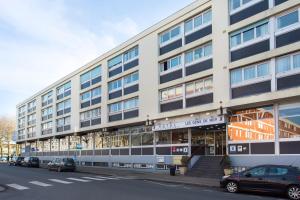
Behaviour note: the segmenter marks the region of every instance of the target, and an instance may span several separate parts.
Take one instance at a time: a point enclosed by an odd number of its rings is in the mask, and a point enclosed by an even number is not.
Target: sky
[[[15,117],[16,109],[16,105],[51,84],[99,56],[170,15],[193,2],[195,0],[0,0],[0,116]]]

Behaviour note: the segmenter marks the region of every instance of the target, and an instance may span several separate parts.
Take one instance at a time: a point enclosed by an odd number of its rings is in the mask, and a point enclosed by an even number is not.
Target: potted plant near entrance
[[[222,164],[224,171],[224,175],[227,176],[232,174],[233,172],[232,168],[231,167],[231,161],[228,155],[224,155],[223,159],[222,160]]]
[[[189,157],[187,156],[182,156],[181,161],[181,165],[179,166],[179,170],[181,175],[185,175],[187,173],[188,167]]]

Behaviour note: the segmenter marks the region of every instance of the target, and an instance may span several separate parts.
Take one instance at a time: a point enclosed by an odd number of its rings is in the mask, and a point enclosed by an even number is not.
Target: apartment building
[[[203,156],[220,156],[228,154],[234,166],[250,166],[263,163],[290,164],[300,166],[300,0],[197,0],[191,4],[73,72],[24,101],[17,106],[17,120],[18,142],[24,155],[35,155],[45,162],[59,156],[73,156],[81,165],[131,168],[149,170],[166,170],[175,156],[186,155],[197,159]]]

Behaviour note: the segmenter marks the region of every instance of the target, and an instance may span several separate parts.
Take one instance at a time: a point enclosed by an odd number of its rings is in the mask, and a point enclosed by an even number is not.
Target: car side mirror
[[[252,176],[251,173],[249,173],[249,172],[245,174],[245,177],[251,177]]]

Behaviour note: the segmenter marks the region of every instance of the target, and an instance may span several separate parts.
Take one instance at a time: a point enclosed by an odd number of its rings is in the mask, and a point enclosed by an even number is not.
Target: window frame
[[[84,84],[93,80],[94,79],[102,76],[102,67],[103,66],[99,65],[97,66],[82,74],[81,73],[79,80],[80,78],[80,85]],[[92,71],[98,68],[99,68],[100,72],[101,73],[97,76],[93,78],[92,77]],[[81,77],[87,74],[88,74],[89,76],[88,80],[87,80],[83,82],[81,82]]]
[[[138,57],[139,57],[139,46],[136,46],[132,48],[123,53],[123,63],[125,64],[130,62],[134,60]],[[127,60],[125,59],[127,54],[128,56],[129,54],[127,53],[131,52],[133,51],[135,52],[135,56],[130,58],[129,60],[128,57],[127,55]]]
[[[193,17],[185,21],[184,22],[184,35],[186,36],[191,34],[206,27],[211,25],[212,23],[212,16],[209,22],[203,23],[204,21],[204,14],[211,12],[211,16],[212,14],[212,9],[210,8],[208,9],[207,9]],[[199,17],[201,16],[201,25],[200,25],[196,27],[195,26],[195,19]],[[186,30],[186,23],[192,21],[192,25],[193,25],[191,30],[187,31]]]
[[[213,92],[213,76],[208,76],[210,77],[202,78],[197,80],[193,80],[195,81],[185,83],[185,98],[190,98],[203,95],[208,94]],[[210,90],[206,90],[205,87],[205,81],[207,81],[208,80],[212,80],[212,89]],[[199,83],[197,82],[202,82],[203,84],[203,91],[199,92],[196,92],[196,83]],[[187,92],[187,88],[189,84],[193,84],[193,92],[192,94],[188,94]]]
[[[108,82],[108,92],[109,94],[114,92],[117,91],[124,89],[123,88],[123,78],[118,78],[120,79],[116,79],[112,81]],[[115,89],[110,90],[110,84],[114,82],[117,82],[118,81],[122,82],[120,83],[121,85],[117,88],[113,88]]]
[[[240,2],[240,6],[238,8],[232,9],[232,0],[229,0],[228,7],[229,5],[229,15],[232,15],[241,11],[258,3],[264,0],[253,0],[244,4],[243,5],[243,0],[239,0]]]
[[[135,110],[139,108],[139,98],[138,97],[134,97],[134,98],[127,99],[123,101],[123,110],[124,112],[127,111]],[[134,102],[135,106],[136,107],[126,108],[125,109],[125,105],[128,101],[129,103],[131,101],[136,101]]]
[[[242,67],[236,68],[230,70],[230,88],[235,88],[239,87],[256,83],[262,82],[267,80],[271,80],[272,78],[271,67],[271,63],[269,60],[261,62],[257,63],[256,63]],[[242,70],[242,81],[237,83],[232,83],[232,79],[231,78],[232,74],[231,73],[235,70],[240,70],[238,69]],[[245,69],[249,68],[251,67],[255,67],[255,78],[245,80]],[[258,76],[258,67],[261,65],[263,65],[266,64],[268,65],[268,74],[263,76]]]
[[[165,88],[159,91],[160,100],[159,98],[160,103],[166,103],[174,101],[181,99],[183,99],[184,95],[184,90],[186,89],[182,86],[184,85],[175,85],[177,86],[168,87],[170,88]],[[165,100],[162,97],[162,93],[165,91],[169,92],[170,90],[174,89],[175,89],[175,97],[170,99],[169,98]],[[181,96],[176,96],[176,90],[177,88],[181,88]],[[168,95],[169,97],[169,94]]]
[[[118,54],[120,55],[115,56],[112,58],[108,60],[107,59],[107,63],[108,71],[111,71],[123,65],[124,61],[123,58],[123,54]],[[118,63],[112,66],[109,65],[109,62],[114,59],[119,57],[120,57],[121,57],[121,61]]]
[[[298,103],[291,103],[283,104],[279,104],[278,109],[278,117],[277,122],[279,125],[280,117],[280,110],[288,109],[299,108],[300,108],[300,103],[296,102]],[[279,134],[280,129],[279,127],[278,134],[279,142],[290,141],[300,141],[300,134],[299,137],[291,138],[284,138],[280,137],[280,132]]]
[[[138,83],[139,81],[139,71],[136,71],[132,73],[127,75],[122,78],[123,80],[123,86],[124,88],[129,87]],[[131,78],[130,77],[131,81],[133,76],[134,75],[137,74],[137,77],[138,79],[129,83],[125,83],[125,78],[130,76]]]
[[[108,105],[110,107],[108,109],[109,115],[114,115],[115,114],[122,113],[123,109],[123,102],[121,101],[119,102],[112,103]],[[120,105],[120,109],[119,109],[116,111],[111,111],[111,107],[112,105],[116,105],[119,104]]]
[[[177,69],[182,69],[184,65],[182,58],[183,60],[182,54],[175,56],[168,59],[163,62],[159,63],[159,69],[160,75],[162,75],[170,73],[179,70]],[[177,58],[179,59],[179,63],[178,65],[174,67],[170,67],[171,65],[172,60]],[[162,72],[162,68],[164,68],[164,63],[167,62],[168,68],[167,70],[163,71]]]
[[[260,21],[249,26],[247,26],[231,33],[229,35],[229,47],[230,51],[234,51],[245,47],[259,42],[263,41],[267,39],[270,39],[271,36],[270,31],[271,26],[269,18],[264,20]],[[267,34],[257,37],[257,28],[265,24],[266,24],[267,24]],[[244,32],[251,30],[252,28],[254,31],[254,38],[244,42]],[[232,37],[239,35],[240,35],[241,41],[240,39],[240,44],[233,46],[232,45]]]
[[[185,52],[184,53],[184,66],[187,67],[188,67],[197,63],[207,60],[211,59],[213,56],[212,41],[209,42],[202,45],[192,49]],[[187,59],[186,58],[187,54],[191,53],[192,51],[193,59],[191,62],[187,63]],[[197,59],[195,59],[195,51],[199,50],[200,48],[201,50],[201,57]],[[209,55],[205,55],[205,48],[210,46],[211,50],[211,54]]]
[[[275,75],[276,73],[275,77],[278,78],[279,78],[292,75],[295,74],[299,74],[300,72],[300,66],[299,68],[295,68],[294,65],[294,59],[293,59],[295,55],[299,55],[300,57],[300,51],[296,52],[289,54],[281,56],[275,58]],[[284,58],[287,57],[289,58],[290,66],[290,70],[285,71],[281,72],[277,72],[277,59]]]
[[[159,39],[159,47],[162,47],[167,45],[175,41],[180,38],[182,38],[182,24],[178,24],[166,30],[159,34],[158,41]],[[177,28],[179,27],[179,34],[174,37],[171,37],[171,32]],[[162,42],[162,36],[166,34],[167,32],[169,35],[169,39],[166,41]]]
[[[275,36],[277,36],[294,30],[300,28],[300,9],[299,7],[297,8],[291,9],[282,13],[280,13],[280,14],[276,16],[275,21]],[[298,13],[298,22],[294,24],[291,24],[287,26],[282,28],[278,28],[278,19],[282,17],[292,13],[294,12],[297,11]]]

